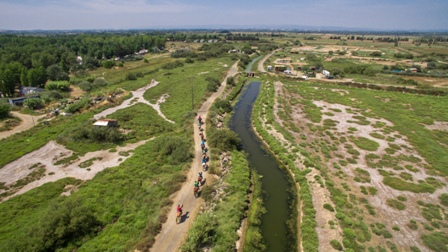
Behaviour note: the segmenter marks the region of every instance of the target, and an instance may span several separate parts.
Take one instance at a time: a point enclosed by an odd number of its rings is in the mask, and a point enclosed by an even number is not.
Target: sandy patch
[[[156,103],[157,104],[153,104],[146,100],[145,100],[143,96],[146,91],[151,88],[156,86],[160,83],[152,79],[150,84],[135,91],[130,92],[134,96],[124,101],[123,101],[121,105],[107,109],[93,116],[95,120],[97,120],[104,117],[117,111],[134,105],[137,103],[143,103],[148,105],[155,109],[159,115],[165,120],[173,124],[176,123],[169,119],[161,112],[160,108],[160,104],[166,101],[169,96],[168,94],[162,95]]]
[[[433,125],[425,125],[425,127],[431,130],[437,130],[444,131],[448,131],[448,122],[443,122],[435,121]]]
[[[30,182],[12,195],[1,200],[6,200],[17,195],[22,194],[32,189],[40,186],[48,182],[53,182],[66,177],[71,177],[83,180],[90,180],[98,173],[105,169],[119,165],[132,155],[132,153],[126,156],[120,156],[120,152],[127,152],[131,151],[139,146],[144,144],[147,140],[123,146],[116,146],[116,152],[111,152],[108,150],[104,150],[88,153],[69,165],[62,164],[58,165],[53,164],[58,160],[73,155],[72,151],[67,149],[63,146],[53,141],[51,141],[39,149],[27,154],[16,160],[4,166],[0,171],[0,182],[4,182],[6,187],[13,184],[17,181],[24,178],[33,171],[32,166],[39,163],[45,168],[45,176],[37,180]],[[102,158],[93,162],[91,166],[84,168],[80,168],[79,165],[84,162],[95,158]],[[6,192],[2,188],[0,193]]]

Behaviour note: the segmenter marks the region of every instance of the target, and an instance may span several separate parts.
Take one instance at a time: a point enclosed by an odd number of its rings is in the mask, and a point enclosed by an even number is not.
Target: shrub
[[[323,205],[324,209],[326,209],[330,211],[330,212],[334,212],[334,209],[330,204],[326,203]]]
[[[166,69],[167,70],[176,68],[184,66],[184,65],[181,61],[177,60],[173,62],[164,63],[166,64],[162,65],[162,69]]]
[[[228,100],[219,100],[215,102],[213,106],[218,109],[222,112],[224,113],[228,113],[232,111],[232,106]]]
[[[128,72],[125,78],[127,80],[135,80],[137,79],[137,75],[134,73],[129,72],[129,74]]]
[[[11,109],[10,105],[5,104],[1,104],[3,105],[0,105],[0,120],[7,118],[9,118],[11,116],[10,113],[10,109]]]
[[[42,107],[43,105],[43,101],[39,98],[29,98],[24,101],[24,105],[28,106],[29,108],[35,110],[33,109],[38,109]]]
[[[103,63],[103,67],[110,69],[115,65],[115,62],[113,61],[107,60],[109,61],[104,61]]]
[[[155,139],[154,141],[153,150],[159,153],[163,158],[168,160],[169,163],[174,165],[182,163],[192,158],[192,154],[190,148],[190,143],[187,141],[178,137],[168,136],[164,136]]]
[[[227,78],[226,82],[228,85],[235,86],[236,84],[234,78],[231,76]]]
[[[78,87],[84,91],[90,91],[92,88],[92,86],[90,82],[86,81],[83,81],[79,83],[78,86]]]
[[[213,133],[210,137],[209,142],[212,147],[216,148],[221,151],[224,151],[236,149],[241,143],[241,141],[236,134],[232,131],[227,129],[222,129],[224,130],[218,130]]]
[[[343,251],[343,248],[340,242],[334,239],[330,241],[330,245],[335,249],[339,251]]]
[[[62,91],[65,92],[69,91],[69,89],[70,83],[67,81],[49,81],[51,82],[47,82],[46,86],[45,84],[45,89],[48,90]]]
[[[445,193],[441,195],[440,194],[439,199],[441,204],[445,206],[448,206],[448,193]]]
[[[379,145],[379,143],[375,141],[371,140],[367,138],[361,137],[356,137],[358,138],[351,137],[351,141],[358,147],[365,150],[371,151],[375,151],[378,149]]]
[[[424,244],[432,250],[435,251],[448,251],[447,249],[448,243],[448,236],[446,233],[442,232],[434,232],[429,234],[420,236],[422,239]]]
[[[405,205],[399,201],[394,199],[387,199],[386,201],[387,205],[394,208],[399,210],[403,210],[405,209]]]

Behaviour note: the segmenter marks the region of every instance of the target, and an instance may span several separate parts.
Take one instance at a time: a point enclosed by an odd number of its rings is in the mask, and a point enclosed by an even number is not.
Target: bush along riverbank
[[[288,227],[291,237],[296,245],[295,249],[290,251],[296,251],[300,248],[301,251],[317,251],[318,247],[318,241],[317,234],[315,230],[316,224],[315,215],[315,211],[312,204],[312,197],[305,175],[310,172],[310,169],[299,170],[295,164],[299,157],[295,150],[298,150],[298,146],[291,145],[287,148],[282,145],[279,140],[272,136],[268,130],[274,129],[282,134],[284,138],[291,140],[292,136],[278,125],[274,117],[274,102],[275,92],[273,84],[266,80],[262,86],[254,108],[252,119],[256,130],[260,137],[267,145],[269,149],[284,166],[289,172],[296,182],[291,190],[294,194],[294,198],[291,202],[291,207],[300,209],[300,219],[298,211],[291,211],[290,219],[288,222]],[[299,224],[300,230],[297,229]],[[288,142],[293,143],[293,141]]]
[[[266,211],[263,205],[263,192],[261,188],[262,184],[260,180],[260,175],[254,170],[252,170],[252,192],[249,209],[247,213],[247,217],[246,230],[243,239],[244,240],[242,248],[242,252],[250,252],[265,251],[266,247],[261,234],[261,217]]]
[[[227,161],[224,166],[221,174],[211,186],[205,186],[202,190],[202,196],[206,202],[205,204],[189,232],[185,242],[181,249],[186,252],[193,251],[197,251],[207,247],[215,251],[231,251],[235,250],[235,242],[239,239],[236,231],[240,226],[242,219],[246,216],[245,211],[247,210],[249,199],[249,193],[251,185],[250,170],[245,154],[236,150],[230,151],[230,158],[226,157]]]

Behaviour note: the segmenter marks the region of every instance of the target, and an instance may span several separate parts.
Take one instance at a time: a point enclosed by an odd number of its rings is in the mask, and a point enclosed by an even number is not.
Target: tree
[[[33,109],[38,109],[42,107],[43,103],[43,101],[39,98],[29,98],[24,101],[24,105],[28,106],[29,108],[35,110]]]
[[[236,84],[234,79],[233,76],[229,76],[231,77],[228,77],[226,81],[227,83],[228,84],[232,86],[236,86],[234,85]]]
[[[112,61],[104,61],[103,63],[103,67],[110,69],[116,64]]]
[[[241,143],[241,141],[236,134],[232,131],[227,129],[222,129],[224,130],[218,130],[216,131],[211,135],[209,140],[210,146],[217,148],[218,150],[225,151],[232,150],[238,147]]]
[[[43,87],[47,80],[47,74],[44,67],[42,66],[41,66],[37,68],[33,68],[29,70],[27,75],[28,83],[30,86],[35,87]]]
[[[48,78],[53,81],[66,80],[67,80],[68,82],[69,78],[68,74],[64,72],[60,66],[56,64],[49,66],[47,69]]]
[[[0,120],[2,120],[6,118],[9,118],[11,116],[10,113],[10,105],[6,104],[2,104],[1,106],[0,104]]]
[[[7,69],[0,73],[0,90],[3,94],[7,96],[12,97],[14,94],[15,87],[14,74],[11,70],[7,68]]]

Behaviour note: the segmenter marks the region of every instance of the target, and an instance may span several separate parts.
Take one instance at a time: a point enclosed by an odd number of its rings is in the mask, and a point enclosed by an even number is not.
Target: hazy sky
[[[354,28],[368,28],[385,30],[396,29],[404,30],[423,29],[448,29],[448,0],[286,0],[280,1],[266,0],[130,0],[0,0],[0,29],[28,30],[33,29],[53,30],[58,29],[106,29],[161,28],[194,28],[212,27],[230,28],[242,25],[249,27],[254,26],[302,25],[307,26],[332,26]]]

